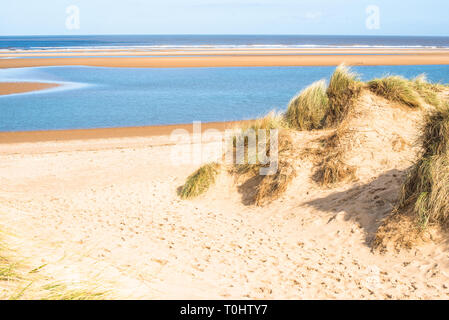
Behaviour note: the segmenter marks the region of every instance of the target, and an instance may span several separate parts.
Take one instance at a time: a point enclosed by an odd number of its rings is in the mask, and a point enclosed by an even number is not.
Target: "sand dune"
[[[430,243],[410,251],[373,253],[369,243],[381,219],[391,211],[406,170],[415,158],[417,150],[413,147],[422,113],[403,109],[371,94],[364,94],[360,101],[359,112],[348,125],[354,132],[351,152],[347,154],[348,160],[357,167],[358,181],[332,189],[322,188],[312,181],[314,163],[306,158],[298,159],[296,177],[287,191],[280,199],[264,207],[246,205],[244,199],[245,189],[235,184],[230,175],[222,174],[217,184],[205,194],[192,201],[181,201],[175,191],[199,164],[172,164],[169,160],[172,146],[161,144],[167,137],[119,137],[104,139],[10,143],[0,145],[0,207],[3,225],[23,239],[26,244],[20,249],[36,264],[49,263],[43,270],[64,279],[68,269],[74,281],[94,280],[114,289],[115,295],[122,298],[185,298],[212,299],[216,298],[291,299],[355,298],[368,299],[447,299],[449,295],[449,255],[445,243]],[[306,148],[325,132],[296,132],[294,139]],[[218,146],[214,141],[206,145],[212,150]],[[205,154],[202,162],[210,161],[211,154]],[[398,137],[405,142],[398,147]]]

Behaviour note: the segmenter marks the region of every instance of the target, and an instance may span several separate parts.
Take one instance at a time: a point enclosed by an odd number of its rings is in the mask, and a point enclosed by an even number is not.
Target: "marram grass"
[[[274,111],[270,111],[267,115],[260,119],[256,119],[253,123],[246,127],[242,128],[241,133],[237,133],[234,138],[233,147],[234,148],[233,153],[236,154],[237,141],[243,144],[245,160],[243,164],[235,164],[233,172],[242,175],[250,172],[254,174],[258,173],[261,166],[258,156],[257,150],[251,149],[250,151],[248,144],[248,138],[243,134],[248,130],[254,130],[255,136],[257,143],[257,147],[264,147],[269,155],[270,149],[270,143],[271,135],[270,130],[278,130],[278,151],[282,152],[284,148],[290,141],[287,133],[288,125],[284,114]],[[266,141],[262,141],[259,138],[259,130],[265,130],[266,134],[265,137]],[[248,157],[250,154],[256,157],[255,159],[249,159]]]
[[[66,284],[62,283],[56,283],[52,284],[46,285],[42,288],[43,295],[42,300],[103,300],[107,298],[107,292],[99,291],[95,291],[88,288],[80,287],[76,288],[69,288]]]
[[[400,76],[388,76],[386,77],[372,80],[368,82],[368,88],[374,93],[387,99],[391,101],[398,102],[412,108],[419,108],[422,104],[420,95],[415,91],[413,87],[413,83],[406,79]]]
[[[418,76],[411,80],[411,84],[413,88],[423,99],[427,104],[437,107],[441,105],[441,101],[438,96],[438,92],[440,92],[440,88],[437,84],[429,83],[425,74],[422,74]]]
[[[201,167],[187,178],[185,183],[180,190],[179,195],[182,199],[190,199],[198,196],[204,193],[214,184],[219,171],[219,164],[215,163],[209,163]]]
[[[329,100],[329,110],[327,114],[325,122],[327,127],[338,125],[346,116],[352,108],[360,94],[362,88],[362,84],[358,79],[358,75],[350,70],[350,69],[343,64],[337,67],[331,78],[326,92]]]
[[[421,227],[426,227],[429,222],[447,226],[449,225],[449,119],[449,105],[446,104],[428,114],[421,139],[424,152],[422,156],[411,169],[402,188],[397,211],[402,212],[411,211],[414,215]]]
[[[306,130],[321,129],[324,124],[324,120],[329,110],[329,100],[326,93],[326,84],[325,80],[321,80],[314,83],[302,91],[290,101],[286,114],[286,119],[290,127],[301,130]]]
[[[110,292],[105,290],[100,291],[93,287],[96,285],[85,283],[73,284],[57,283],[49,284],[46,276],[42,276],[39,272],[45,265],[29,270],[25,264],[16,262],[17,258],[17,253],[12,257],[5,241],[1,236],[2,234],[0,229],[0,300],[17,300],[21,299],[34,300],[96,300],[105,299],[109,296]]]

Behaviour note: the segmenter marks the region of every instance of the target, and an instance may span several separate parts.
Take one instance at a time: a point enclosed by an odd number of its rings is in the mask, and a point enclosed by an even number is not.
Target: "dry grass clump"
[[[389,100],[401,103],[409,107],[414,108],[419,108],[422,104],[420,95],[414,90],[412,83],[408,80],[400,76],[389,76],[384,78],[379,79],[375,79],[368,82],[368,87],[372,92]]]
[[[239,164],[234,161],[234,169],[234,173],[243,174],[250,172],[258,172],[260,168],[260,162],[258,158],[258,148],[266,148],[268,157],[270,154],[270,147],[271,137],[270,130],[278,130],[278,149],[282,151],[289,139],[286,134],[288,126],[285,117],[282,113],[271,111],[265,117],[256,120],[248,126],[240,128],[233,138],[233,150],[234,160],[236,159],[237,150],[236,152],[237,145],[243,145],[244,149],[244,164]],[[249,140],[247,134],[250,129],[254,134],[255,142],[255,146],[251,146],[251,149],[248,145]],[[265,131],[265,137],[266,141],[262,141],[259,138],[259,130]]]
[[[5,245],[3,241],[3,232],[4,231],[0,230],[0,288],[1,286],[1,282],[4,281],[6,282],[18,280],[20,278],[17,271],[18,265],[17,263],[12,261],[12,260],[9,256],[9,250]]]
[[[256,132],[261,129],[263,130],[280,129],[284,129],[288,128],[288,124],[283,113],[274,111],[272,111],[262,118],[258,119],[256,119],[249,127],[243,128],[244,131],[248,129],[252,129],[256,131]]]
[[[62,283],[57,283],[53,284],[46,285],[42,288],[43,292],[42,300],[102,300],[107,299],[107,292],[99,291],[95,291],[88,288],[78,287],[80,288],[69,288],[66,284]]]
[[[258,206],[262,206],[278,198],[286,191],[288,186],[292,180],[295,175],[295,169],[289,161],[278,161],[278,169],[276,173],[272,175],[263,176],[258,186],[257,185],[256,193],[254,197],[254,203]]]
[[[339,128],[332,134],[321,141],[321,147],[315,152],[322,157],[318,164],[318,168],[313,177],[316,182],[323,186],[330,187],[338,183],[350,181],[354,180],[356,171],[355,167],[346,164],[344,160],[344,149],[341,141],[344,130],[343,128]]]
[[[10,281],[17,278],[17,275],[15,271],[15,264],[10,261],[6,257],[0,256],[0,281]]]
[[[415,86],[416,91],[423,87],[436,93],[439,93],[449,89],[449,86],[446,84],[429,82],[427,78],[427,75],[423,73],[414,78],[412,81],[416,87]]]
[[[354,167],[347,164],[342,160],[342,156],[339,154],[333,154],[333,155],[326,157],[322,162],[319,168],[314,177],[317,182],[324,186],[330,187],[338,183],[354,180],[355,178],[356,169]]]
[[[415,245],[429,241],[432,237],[432,234],[420,228],[411,214],[392,214],[385,219],[378,229],[372,242],[373,248],[381,252],[385,252],[392,248],[393,249],[398,252],[403,248],[410,249]]]
[[[337,125],[343,120],[352,108],[355,102],[359,96],[362,88],[362,83],[358,80],[358,76],[343,64],[338,66],[331,77],[328,88],[326,92],[329,100],[329,109],[325,119],[326,125],[329,127]]]
[[[421,157],[410,170],[402,187],[398,203],[392,214],[392,217],[386,220],[377,233],[375,242],[375,246],[381,245],[388,236],[386,234],[389,229],[395,229],[390,224],[404,217],[408,217],[412,220],[418,232],[413,233],[419,237],[425,231],[426,227],[430,224],[443,227],[449,227],[449,104],[445,105],[433,111],[427,117],[421,138],[422,147],[424,151]]]
[[[403,186],[397,211],[406,210],[412,206],[415,215],[420,225],[424,228],[429,222],[444,225],[449,225],[449,152],[448,148],[449,144],[449,105],[447,105],[434,111],[428,116],[421,139],[424,152],[422,156],[412,168],[409,173]]]
[[[11,261],[4,252],[4,248],[2,248],[2,244],[0,244],[0,286],[2,281],[12,281],[18,279],[18,276],[16,271],[17,265],[17,264]]]
[[[286,190],[295,175],[295,171],[292,163],[294,159],[293,145],[291,137],[291,132],[287,129],[281,127],[278,132],[278,144],[277,170],[266,175],[262,175],[262,170],[270,168],[270,163],[264,164],[257,159],[251,163],[248,162],[248,157],[245,158],[245,163],[241,164],[235,164],[231,172],[239,178],[244,178],[245,182],[241,185],[240,190],[244,193],[252,194],[251,199],[247,202],[260,206],[267,204],[274,200],[279,198]],[[267,133],[267,137],[266,141],[257,141],[257,148],[264,148],[266,151],[266,157],[271,158],[271,141],[272,137]],[[250,181],[255,181],[257,185],[252,185],[248,187],[249,190],[243,190],[245,185]],[[245,154],[250,153],[247,145],[245,145]],[[257,126],[258,129],[265,129],[269,126]],[[252,154],[258,154],[256,149]]]
[[[436,107],[440,106],[442,102],[437,94],[447,89],[445,86],[437,83],[429,83],[425,74],[422,74],[411,80],[408,80],[400,76],[389,76],[384,78],[372,80],[368,82],[368,88],[374,93],[392,101],[398,102],[412,108],[417,108],[422,107],[423,101],[428,104]]]
[[[215,163],[209,163],[201,167],[187,178],[185,183],[179,192],[179,196],[183,199],[188,199],[196,197],[204,193],[214,184],[219,171],[219,164]]]
[[[301,130],[307,130],[320,129],[324,126],[324,121],[329,109],[329,100],[326,93],[326,84],[325,80],[321,80],[314,83],[302,91],[290,101],[285,117],[289,125],[293,128]]]
[[[429,83],[425,74],[421,74],[413,79],[411,82],[413,88],[423,99],[427,104],[437,107],[441,105],[441,101],[437,94],[443,90],[439,84]]]

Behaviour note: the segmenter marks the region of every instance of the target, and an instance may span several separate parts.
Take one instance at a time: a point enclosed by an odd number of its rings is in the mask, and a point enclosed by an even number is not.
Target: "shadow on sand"
[[[369,246],[383,218],[387,216],[392,210],[397,200],[401,185],[405,177],[405,171],[400,171],[395,169],[386,172],[375,178],[371,182],[361,185],[357,185],[348,190],[341,192],[333,193],[328,196],[305,203],[305,204],[313,207],[321,211],[335,213],[335,215],[329,219],[329,223],[341,215],[347,221],[352,220],[359,224],[363,229],[365,233],[365,243]]]

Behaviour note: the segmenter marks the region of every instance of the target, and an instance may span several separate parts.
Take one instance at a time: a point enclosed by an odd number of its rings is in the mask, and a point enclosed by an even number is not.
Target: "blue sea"
[[[60,88],[28,93],[0,96],[0,131],[17,131],[137,126],[186,123],[194,121],[224,121],[250,119],[261,116],[274,109],[283,111],[292,97],[302,89],[316,80],[329,79],[335,67],[290,67],[174,68],[166,69],[81,67],[77,66],[47,67],[8,69],[0,69],[0,81],[26,81],[55,82],[63,84]],[[398,74],[410,78],[425,72],[431,81],[449,83],[449,66],[432,65],[434,66],[366,66],[353,68],[365,80],[389,74]]]
[[[88,48],[135,47],[146,48],[198,46],[217,47],[245,47],[249,46],[284,47],[398,47],[422,47],[449,48],[449,37],[423,36],[340,36],[318,35],[91,35],[89,36],[16,36],[0,37],[0,50],[33,49],[53,49],[58,48],[63,49],[84,47]]]
[[[0,81],[31,81],[63,84],[59,88],[28,93],[0,96],[0,131],[16,131],[116,127],[174,124],[196,121],[224,121],[250,119],[261,116],[274,109],[283,111],[292,97],[312,82],[322,79],[329,79],[335,67],[254,67],[153,69],[149,68],[110,68],[70,66],[0,69]],[[213,36],[209,35],[128,36],[66,36],[0,37],[0,53],[18,50],[29,50],[34,49],[64,51],[76,48],[138,48],[151,51],[163,47],[361,47],[416,47],[449,48],[449,37],[308,36],[234,35]],[[431,81],[449,83],[449,66],[432,65],[428,66],[367,66],[354,68],[364,80],[389,74],[398,74],[410,78],[425,72]]]

